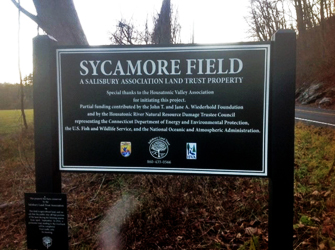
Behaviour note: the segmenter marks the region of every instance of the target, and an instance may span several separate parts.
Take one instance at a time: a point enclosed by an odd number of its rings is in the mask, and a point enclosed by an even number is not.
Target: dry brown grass
[[[68,195],[69,241],[70,249],[231,249],[256,250],[267,249],[268,233],[268,179],[203,176],[106,174],[82,173],[62,173],[62,191]],[[300,124],[296,128],[296,166],[294,236],[294,248],[298,250],[307,249],[333,249],[335,245],[335,195],[334,182],[335,174],[331,167],[334,160],[335,131],[331,129],[308,127]],[[25,192],[34,192],[33,148],[31,131],[14,134],[2,138],[0,152],[1,157],[0,194],[0,249],[26,249],[26,239],[23,197]]]

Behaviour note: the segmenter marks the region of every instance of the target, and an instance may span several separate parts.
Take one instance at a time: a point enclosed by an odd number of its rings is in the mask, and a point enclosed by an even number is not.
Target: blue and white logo
[[[196,160],[197,158],[197,143],[186,143],[186,159],[191,159]]]

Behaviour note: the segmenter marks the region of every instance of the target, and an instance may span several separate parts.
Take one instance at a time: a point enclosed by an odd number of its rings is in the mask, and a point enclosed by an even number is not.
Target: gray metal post
[[[294,132],[295,90],[296,48],[296,35],[294,31],[288,30],[280,30],[273,36],[272,63],[272,78],[270,90],[270,120],[269,163],[270,179],[269,190],[270,194],[269,209],[269,249],[274,250],[286,250],[293,249],[293,219],[294,187]]]
[[[46,36],[38,36],[33,39],[33,61],[34,67],[33,71],[34,111],[35,145],[35,161],[36,183],[36,192],[40,192],[61,193],[61,175],[59,170],[58,149],[57,118],[56,80],[55,65],[55,56],[52,52],[52,48],[55,44],[55,41]]]

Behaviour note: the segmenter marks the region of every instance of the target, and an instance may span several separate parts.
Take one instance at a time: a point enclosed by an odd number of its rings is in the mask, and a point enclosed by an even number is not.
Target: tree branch
[[[14,0],[11,0],[14,5],[24,14],[34,21],[35,22],[40,26],[39,20],[38,17],[32,14],[25,9],[18,3]]]

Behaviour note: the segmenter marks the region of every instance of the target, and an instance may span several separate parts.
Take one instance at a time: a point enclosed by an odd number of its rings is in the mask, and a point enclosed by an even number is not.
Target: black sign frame
[[[70,48],[58,48],[56,51],[57,69],[58,105],[59,149],[59,162],[61,171],[90,171],[97,172],[101,171],[108,172],[122,172],[145,173],[189,174],[204,174],[227,175],[258,176],[266,177],[268,174],[268,130],[269,104],[270,68],[270,54],[271,47],[270,43],[239,43],[241,44],[223,45],[169,46],[170,47],[144,46],[134,46],[102,47]],[[192,89],[200,90],[199,84],[191,84],[187,81],[199,81],[203,80],[201,87],[207,91],[211,89],[215,90],[215,93],[220,91],[220,87],[225,89],[221,94],[207,95],[202,95],[202,101],[197,104],[204,107],[219,106],[216,108],[229,106],[230,107],[236,107],[230,104],[238,104],[246,111],[236,110],[238,118],[232,119],[227,118],[215,121],[213,122],[236,123],[232,126],[227,125],[215,126],[206,126],[211,129],[209,134],[194,133],[187,133],[187,129],[200,130],[203,128],[196,127],[189,125],[184,125],[185,128],[178,128],[185,129],[183,133],[172,134],[173,132],[158,133],[152,132],[142,132],[138,133],[133,132],[131,137],[127,132],[115,132],[115,128],[120,126],[106,127],[107,124],[102,127],[100,122],[106,122],[114,118],[114,120],[128,118],[126,117],[111,117],[102,117],[107,119],[91,117],[87,117],[76,115],[83,111],[79,109],[79,102],[81,106],[99,106],[93,103],[99,98],[99,103],[108,103],[108,105],[102,105],[110,108],[111,102],[102,95],[96,94],[92,97],[89,92],[85,92],[84,88],[88,89],[92,92],[100,91],[101,92],[108,92],[112,93],[124,91],[133,92],[138,99],[143,101],[143,95],[137,96],[136,92],[142,93],[147,90],[147,94],[152,89],[163,90],[166,92],[171,92],[176,91],[183,85],[185,91]],[[137,57],[137,62],[144,62],[144,66],[148,62],[152,63],[155,58],[156,62],[163,61],[162,59],[170,58],[175,63],[177,57],[179,62],[187,61],[190,65],[185,66],[184,70],[176,67],[171,67],[170,71],[179,71],[179,75],[173,77],[165,75],[158,69],[158,74],[153,77],[151,73],[149,78],[143,78],[144,72],[141,72],[141,78],[129,78],[137,80],[139,85],[134,84],[130,84],[119,85],[125,81],[129,80],[128,76],[122,78],[122,76],[111,77],[107,78],[105,71],[106,65],[111,66],[112,62],[111,58],[113,59],[113,63],[117,62],[132,62],[131,66],[135,65],[132,60]],[[103,147],[99,147],[103,138],[110,136],[108,135],[113,134],[112,139],[122,143],[122,138],[127,138],[128,141],[133,141],[132,144],[136,144],[140,150],[145,147],[146,141],[136,142],[145,135],[147,142],[156,138],[161,139],[161,143],[165,143],[172,149],[179,146],[179,149],[171,152],[172,156],[163,160],[151,158],[147,150],[143,150],[135,156],[133,156],[133,160],[131,164],[129,159],[115,160],[117,164],[108,165],[110,159],[102,160],[105,157],[110,157],[119,158],[116,154],[118,150],[115,145],[110,151]],[[201,67],[201,71],[205,71],[206,64],[201,62],[205,60],[221,60],[219,63],[223,69],[223,60],[227,60],[229,55],[234,58],[229,60],[240,60],[235,56],[244,57],[243,66],[249,70],[248,73],[234,74],[227,74],[228,68],[225,74],[201,74],[200,76],[195,74],[184,74],[189,71],[196,68],[195,59],[186,59],[189,58],[195,58],[202,63]],[[195,161],[186,161],[181,158],[180,153],[191,141],[194,148],[198,143],[199,158]],[[211,111],[206,109],[193,111],[198,113],[191,113],[184,109],[182,110],[174,111],[173,115],[183,114],[206,114],[210,111],[212,115],[222,115],[220,110]],[[223,150],[215,154],[211,154],[211,150],[207,150],[206,146],[210,144],[217,139],[218,148]],[[90,124],[84,126],[80,126],[73,122],[92,122],[90,121],[99,123],[99,127],[89,127]],[[214,83],[210,85],[210,81],[227,80],[228,81],[236,80],[240,80],[241,85],[228,82],[220,84]],[[131,115],[139,113],[137,109],[132,108],[131,112],[125,113],[129,110],[109,110],[109,111],[119,112]],[[93,75],[89,78],[80,78],[79,74],[84,75],[88,73],[89,67],[93,67]],[[85,131],[99,129],[107,128],[114,129],[114,131],[101,132],[95,133]],[[243,125],[238,127],[238,123],[254,124],[263,123],[256,129]],[[160,80],[158,87],[150,84],[141,84],[147,80]],[[218,104],[223,99],[231,99],[230,103],[224,102],[222,106],[211,102],[215,97]],[[70,117],[77,120],[64,122],[65,113],[71,113]],[[148,120],[136,120],[142,118],[132,117],[132,120],[125,120],[129,122],[148,122]],[[93,151],[100,152],[106,151],[103,153],[99,153],[97,157],[101,163],[97,165],[97,159],[91,160],[96,153]],[[65,162],[67,158],[73,158],[72,155],[77,155],[77,159],[70,161],[73,164],[68,164]],[[112,104],[122,104],[120,105],[111,105],[111,107],[122,105],[127,96]],[[96,111],[101,111],[93,108],[92,110],[87,110],[89,115],[100,114]],[[76,93],[76,96],[81,94],[82,98],[76,102],[72,102],[75,98],[72,93]],[[225,59],[202,59],[205,58],[214,58],[216,54],[220,54],[221,58],[225,57]],[[105,74],[97,73],[99,67],[94,67],[100,64],[105,66],[100,68]],[[174,99],[167,99],[171,96],[161,95],[160,98],[168,100],[176,100]],[[170,144],[167,138],[171,141],[177,135],[179,139]],[[170,84],[174,80],[182,81],[182,84]],[[257,113],[259,118],[255,123],[248,120],[253,120]],[[174,130],[175,129],[164,125],[162,129]],[[133,105],[140,108],[149,103],[139,103],[143,105]],[[243,115],[247,117],[248,121],[240,121]],[[240,131],[235,133],[228,132],[224,136],[222,132],[228,131]],[[232,96],[236,96],[241,100],[237,103]],[[186,138],[181,145],[182,137],[191,138],[188,142]],[[138,129],[148,129],[150,127],[141,126]],[[217,131],[218,129],[222,133],[215,133],[211,134],[211,131]],[[164,112],[150,113],[151,114],[167,114]],[[64,137],[70,133],[72,134],[66,137],[72,138],[65,140]],[[257,69],[257,65],[262,65],[258,73]],[[258,110],[253,110],[252,105],[257,106]],[[250,168],[254,165],[254,169],[244,169],[246,166]],[[109,79],[111,82],[102,84],[102,80],[107,82]],[[222,156],[224,151],[228,152],[225,157]],[[178,163],[174,163],[178,157],[174,155],[179,155]],[[187,107],[188,102],[184,101],[187,104],[178,107]],[[146,95],[148,99],[156,96]],[[226,161],[228,166],[221,167]],[[242,83],[243,78],[246,79],[247,83]],[[169,121],[161,118],[160,122]],[[122,75],[129,75],[129,63],[128,66],[128,73]],[[108,110],[101,113],[107,115]],[[203,122],[207,122],[205,118],[201,118]],[[102,143],[106,145],[110,143],[107,141]],[[65,147],[68,142],[72,146]],[[73,64],[78,66],[72,66],[73,70],[69,71]],[[125,69],[119,68],[119,73]],[[120,136],[121,133],[126,134],[124,137]],[[122,57],[124,61],[117,60]],[[237,91],[242,93],[234,95]],[[66,105],[63,103],[71,103],[71,105]],[[196,120],[191,120],[191,122],[199,122]],[[90,61],[84,60],[90,57]],[[192,60],[193,66],[188,60]],[[105,102],[101,102],[101,99],[105,99]],[[168,112],[170,110],[158,110]],[[86,120],[90,118],[94,118],[94,120]],[[134,126],[129,129],[137,129]],[[84,161],[83,155],[87,156]],[[92,103],[92,105],[85,105],[88,103]],[[221,68],[217,71],[224,71]],[[157,54],[162,54],[156,58]],[[118,96],[113,96],[115,100]],[[210,101],[212,105],[207,105]],[[177,122],[187,122],[182,120]],[[212,166],[205,168],[202,166]],[[128,102],[129,106],[133,104]],[[208,111],[206,113],[199,111]],[[222,114],[226,116],[231,114]],[[102,134],[100,137],[96,134]],[[209,71],[207,64],[207,72]],[[72,117],[78,116],[76,119]],[[79,63],[82,68],[79,68]],[[143,65],[143,70],[146,70]],[[77,72],[74,75],[73,71]],[[163,88],[158,88],[163,85]],[[90,136],[85,136],[90,133]],[[117,69],[115,67],[115,74]],[[184,98],[178,100],[185,100]],[[158,101],[161,99],[154,99]],[[167,71],[165,66],[164,70]],[[144,60],[150,58],[150,60]],[[167,64],[167,60],[164,62]],[[191,97],[185,98],[190,99]],[[118,135],[119,139],[116,138]]]

